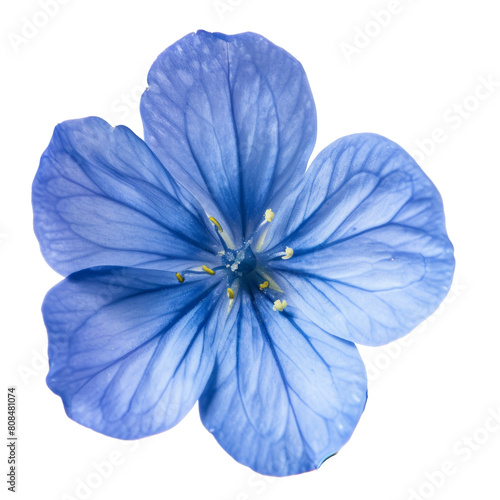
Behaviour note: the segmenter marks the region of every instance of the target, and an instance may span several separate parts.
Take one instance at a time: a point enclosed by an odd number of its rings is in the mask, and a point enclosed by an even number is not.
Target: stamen
[[[215,275],[215,271],[209,268],[205,265],[202,266],[203,271],[204,271],[209,274],[211,275]]]
[[[268,225],[264,231],[263,230],[259,238],[255,247],[256,252],[260,252],[264,243],[268,230],[269,230],[269,226]],[[265,223],[266,222],[262,223],[265,224]]]
[[[223,247],[223,249],[222,254],[219,251],[219,255],[223,255],[228,249],[232,244],[226,232],[225,234],[220,223],[214,217],[208,216],[209,220],[214,224],[217,235]]]
[[[223,233],[223,231],[222,227],[218,221],[213,217],[209,217],[209,219],[217,228],[219,232],[219,233]]]
[[[180,283],[183,283],[185,280],[185,278],[178,272],[177,271],[176,276],[177,278]]]
[[[284,310],[287,305],[287,301],[285,300],[282,301],[278,299],[274,303],[273,310],[282,312]]]
[[[263,283],[259,284],[260,291],[261,290],[263,290],[270,286],[268,281],[264,281]]]
[[[282,256],[282,259],[286,260],[291,258],[293,256],[294,252],[292,248],[288,247],[286,247],[285,250],[286,255]]]
[[[230,300],[233,300],[234,298],[234,292],[231,288],[227,288],[227,295]]]
[[[274,212],[270,209],[267,209],[264,215],[264,220],[258,226],[254,231],[248,240],[248,241],[252,241],[256,235],[260,233],[256,244],[254,248],[256,252],[260,252],[262,247],[264,243],[265,238],[270,227],[266,224],[273,220],[275,216]],[[267,225],[267,227],[262,232],[261,229],[263,227]]]
[[[267,209],[265,212],[264,217],[265,218],[267,222],[271,222],[274,219],[275,215],[273,211],[271,209]]]
[[[222,266],[218,266],[213,268],[213,269],[206,267],[208,266],[203,265],[203,266],[195,268],[186,269],[182,271],[181,277],[185,277],[186,275],[191,274],[197,275],[206,273],[214,275],[217,271],[224,269],[224,267]]]

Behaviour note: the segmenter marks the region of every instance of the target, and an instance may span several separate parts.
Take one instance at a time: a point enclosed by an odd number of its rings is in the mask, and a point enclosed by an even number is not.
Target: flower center
[[[257,264],[257,260],[250,246],[251,241],[248,241],[240,248],[236,250],[230,249],[226,249],[222,257],[222,263],[230,271],[232,279],[245,276],[251,273],[255,268]]]
[[[251,247],[254,237],[257,237],[259,229],[266,223],[271,223],[275,215],[270,208],[264,214],[265,221],[257,228],[249,239],[238,249],[228,248],[233,245],[227,238],[221,225],[213,216],[208,218],[214,225],[223,248],[219,253],[222,262],[222,266],[217,266],[212,269],[204,265],[197,269],[187,269],[183,272],[177,272],[176,276],[180,284],[185,281],[185,275],[190,274],[206,273],[210,275],[214,275],[218,272],[225,271],[227,278],[227,296],[229,300],[229,305],[228,312],[231,310],[235,297],[238,292],[240,279],[247,276],[256,270],[258,288],[262,293],[267,294],[272,291],[282,293],[284,292],[262,268],[257,269],[257,259]],[[287,260],[293,256],[294,252],[292,248],[286,247],[284,251],[276,253],[272,258],[280,258]],[[277,299],[274,302],[273,310],[283,312],[287,304],[286,300]],[[256,251],[258,253],[266,234],[264,231],[257,243]],[[255,282],[252,286],[257,286]]]

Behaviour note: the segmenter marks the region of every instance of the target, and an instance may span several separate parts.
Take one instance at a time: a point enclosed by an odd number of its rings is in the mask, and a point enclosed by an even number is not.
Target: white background
[[[3,0],[0,8],[1,42],[0,255],[2,365],[8,369],[1,382],[17,386],[19,405],[19,469],[17,498],[24,499],[109,499],[120,498],[246,500],[322,498],[328,499],[415,500],[422,498],[499,500],[500,426],[488,416],[500,412],[499,272],[500,48],[499,12],[493,0],[399,0],[360,0],[356,1],[220,0],[218,13],[211,0],[182,1],[66,0],[50,18],[43,15],[39,0]],[[414,154],[443,195],[450,238],[456,247],[457,267],[454,286],[442,308],[405,340],[388,347],[361,349],[371,377],[368,406],[350,443],[318,471],[284,479],[263,478],[232,460],[201,426],[196,407],[183,422],[169,432],[128,445],[82,427],[67,418],[60,400],[46,388],[46,336],[39,308],[47,290],[60,279],[42,260],[31,226],[30,186],[41,154],[49,142],[54,125],[66,119],[97,115],[115,124],[124,123],[142,136],[138,104],[149,66],[162,50],[189,32],[199,29],[232,33],[251,30],[262,34],[295,55],[306,68],[318,109],[317,152],[338,137],[355,132],[376,132],[392,139]],[[390,6],[394,12],[383,28],[373,17]],[[115,458],[114,470],[97,473],[94,465],[110,459]],[[27,20],[41,24],[22,39]],[[488,91],[479,87],[482,78],[498,83]],[[5,465],[7,449],[3,447],[0,459]],[[355,47],[349,59],[346,43]],[[89,480],[92,489],[77,486]],[[465,103],[463,118],[457,113]],[[368,29],[368,39],[359,33]],[[434,135],[441,143],[429,142]]]

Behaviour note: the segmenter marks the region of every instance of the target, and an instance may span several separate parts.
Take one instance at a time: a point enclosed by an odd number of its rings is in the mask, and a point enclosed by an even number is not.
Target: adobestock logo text
[[[18,53],[22,47],[26,45],[39,34],[41,30],[49,24],[50,20],[57,16],[61,7],[67,4],[72,0],[39,0],[38,3],[39,9],[29,17],[24,16],[20,20],[20,26],[17,32],[12,32],[8,33],[7,37],[12,48],[15,53]]]
[[[419,164],[423,164],[427,159],[433,155],[440,145],[447,141],[453,132],[461,128],[465,122],[471,118],[478,110],[482,105],[482,103],[492,98],[500,87],[500,81],[495,76],[491,74],[487,76],[478,76],[474,89],[457,102],[445,109],[441,116],[442,124],[434,128],[427,136],[414,141],[415,149],[411,150],[408,148],[412,156]]]
[[[354,56],[358,56],[364,50],[371,45],[374,40],[386,29],[390,26],[394,18],[404,11],[404,2],[400,0],[389,0],[384,8],[377,10],[372,10],[370,14],[370,19],[354,28],[354,34],[350,41],[342,41],[339,46],[348,64],[350,64]],[[406,0],[406,3],[410,3],[414,0]]]

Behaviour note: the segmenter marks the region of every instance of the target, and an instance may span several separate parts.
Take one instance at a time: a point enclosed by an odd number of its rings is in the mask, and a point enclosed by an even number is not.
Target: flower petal
[[[247,289],[238,294],[233,307],[238,309],[238,318],[217,358],[216,365],[211,381],[200,398],[200,412],[203,423],[227,452],[239,462],[262,474],[281,476],[305,472],[319,467],[324,460],[339,450],[349,439],[364,409],[366,401],[366,375],[363,363],[354,344],[328,334],[309,320],[296,308],[289,306],[282,312],[274,311],[272,301],[265,294]]]
[[[223,226],[231,231],[236,243],[249,236],[261,221],[267,208],[278,206],[292,180],[303,173],[316,139],[316,113],[313,99],[305,73],[299,62],[289,54],[260,35],[247,33],[231,36],[200,31],[185,37],[164,51],[152,66],[148,77],[149,87],[142,97],[141,109],[145,130],[145,140],[176,179],[200,199],[209,213],[219,218]]]
[[[83,271],[70,275],[48,293],[43,306],[43,314],[49,337],[49,351],[50,367],[47,382],[52,391],[61,396],[68,416],[80,424],[107,435],[124,439],[134,439],[164,431],[179,422],[194,405],[205,386],[212,370],[216,349],[213,345],[219,322],[224,320],[227,313],[227,301],[217,279],[208,276],[197,281],[190,280],[180,284],[173,273],[141,269],[113,267],[103,267]]]
[[[270,259],[267,270],[279,284],[289,302],[299,307],[317,324],[331,333],[347,340],[368,345],[381,345],[408,333],[436,309],[449,291],[454,271],[453,248],[447,236],[441,197],[432,183],[409,155],[395,143],[374,134],[358,134],[340,139],[321,152],[306,174],[303,183],[290,193],[279,209],[262,245],[263,259]],[[287,261],[273,255],[286,247],[294,248],[293,257]]]
[[[34,227],[45,259],[55,270],[64,275],[86,268],[101,265],[114,265],[148,267],[159,269],[179,270],[196,262],[215,263],[216,246],[213,234],[205,225],[206,216],[201,207],[186,190],[178,186],[144,142],[125,126],[112,127],[100,118],[91,117],[86,119],[67,121],[57,126],[50,143],[42,158],[33,186]]]

